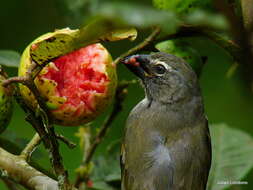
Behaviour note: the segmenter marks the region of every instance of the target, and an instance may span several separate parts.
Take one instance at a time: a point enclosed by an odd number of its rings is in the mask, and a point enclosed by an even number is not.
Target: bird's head
[[[182,59],[170,54],[160,52],[148,55],[142,55],[144,54],[130,56],[124,59],[123,62],[128,68],[131,71],[140,78],[145,88],[146,95],[148,99],[159,101],[163,103],[171,103],[176,102],[180,100],[189,98],[195,95],[199,95],[199,90],[197,82],[197,78],[194,72],[188,64]]]

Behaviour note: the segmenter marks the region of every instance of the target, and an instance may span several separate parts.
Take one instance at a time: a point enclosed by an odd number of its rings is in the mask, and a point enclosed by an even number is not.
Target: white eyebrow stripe
[[[164,66],[166,69],[166,70],[171,71],[173,70],[172,67],[165,63],[161,61],[157,60],[155,64],[156,65],[160,64]]]

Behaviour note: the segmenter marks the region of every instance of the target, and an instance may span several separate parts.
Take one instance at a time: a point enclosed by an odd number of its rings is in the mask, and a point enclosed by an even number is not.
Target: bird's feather
[[[211,154],[209,135],[207,123],[204,117],[200,117],[199,120],[192,122],[185,122],[183,123],[178,120],[172,111],[168,111],[164,106],[160,106],[156,111],[152,110],[152,106],[147,109],[148,104],[148,100],[143,100],[131,113],[128,119],[125,134],[125,140],[123,144],[121,164],[122,170],[122,190],[197,190],[195,189],[204,190],[207,180],[210,167],[210,152]],[[160,112],[167,112],[167,114],[161,114]],[[183,125],[189,125],[186,127]]]

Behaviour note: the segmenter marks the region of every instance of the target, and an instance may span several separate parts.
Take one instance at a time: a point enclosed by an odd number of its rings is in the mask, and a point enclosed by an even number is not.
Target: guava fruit
[[[9,123],[12,115],[13,107],[13,99],[12,94],[13,96],[13,90],[10,86],[8,87],[4,87],[3,88],[2,83],[6,78],[5,76],[1,74],[1,66],[0,68],[0,133],[1,133],[5,130]]]
[[[54,59],[44,67],[34,80],[37,88],[41,95],[45,99],[47,107],[50,111],[54,123],[64,126],[78,126],[93,120],[110,104],[114,96],[117,83],[116,66],[113,62],[111,56],[105,47],[98,43],[96,43],[76,50]],[[37,42],[44,40],[52,39],[55,33],[49,33],[38,38],[27,47],[23,53],[21,60],[19,71],[19,76],[24,76],[31,65],[31,49],[37,48]],[[21,94],[28,106],[35,110],[37,106],[37,102],[31,91],[25,85],[20,85]],[[67,32],[71,34],[72,30],[68,29]],[[62,30],[58,30],[58,35]],[[66,33],[65,28],[62,32]]]

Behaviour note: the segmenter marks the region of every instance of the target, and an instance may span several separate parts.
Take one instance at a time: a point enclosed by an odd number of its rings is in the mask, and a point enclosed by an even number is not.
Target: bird
[[[197,76],[190,66],[182,59],[173,55],[162,52],[155,52],[157,53],[132,55],[123,59],[122,63],[139,78],[144,89],[145,93],[145,98],[136,105],[130,113],[127,119],[121,150],[121,190],[205,190],[211,165],[211,142],[207,119],[205,115],[203,100]]]

